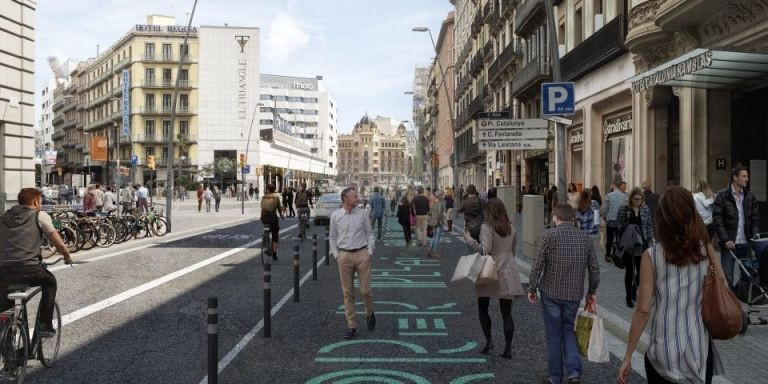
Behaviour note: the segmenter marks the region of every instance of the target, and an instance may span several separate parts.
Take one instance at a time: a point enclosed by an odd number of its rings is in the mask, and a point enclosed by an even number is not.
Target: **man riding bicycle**
[[[312,194],[308,189],[307,191],[306,183],[301,183],[301,190],[296,193],[295,198],[295,204],[296,204],[299,217],[300,217],[304,214],[307,218],[307,227],[309,226],[308,219],[310,215],[310,207],[314,208],[313,207],[312,200]]]
[[[42,324],[37,333],[42,337],[51,337],[56,334],[52,322],[57,286],[56,279],[52,273],[42,267],[41,248],[44,234],[48,237],[59,253],[63,255],[66,264],[71,264],[72,261],[67,247],[54,227],[51,217],[45,212],[41,211],[42,193],[34,188],[23,188],[18,195],[19,204],[6,211],[0,219],[0,312],[5,311],[13,307],[13,303],[7,298],[9,285],[20,284],[42,287],[41,309],[40,314]]]
[[[272,242],[270,249],[265,252],[275,260],[277,260],[277,254],[279,242],[279,224],[278,215],[283,218],[280,194],[275,194],[276,188],[274,184],[269,184],[267,187],[267,194],[261,199],[261,221],[264,227],[270,229]]]

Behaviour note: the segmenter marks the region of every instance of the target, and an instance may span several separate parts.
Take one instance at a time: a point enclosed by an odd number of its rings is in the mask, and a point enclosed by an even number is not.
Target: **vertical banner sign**
[[[91,155],[90,159],[94,161],[107,161],[107,157],[108,143],[107,137],[103,136],[94,136],[91,138],[90,149]]]
[[[57,151],[44,151],[45,165],[55,165],[56,163],[57,155]]]
[[[122,83],[123,87],[122,92],[122,136],[129,136],[130,130],[130,70],[126,69],[122,69]]]

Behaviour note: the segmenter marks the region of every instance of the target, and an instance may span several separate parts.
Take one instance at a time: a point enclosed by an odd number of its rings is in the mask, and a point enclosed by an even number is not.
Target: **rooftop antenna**
[[[100,51],[100,45],[97,44],[96,46],[97,50],[97,55],[96,55],[98,58]]]

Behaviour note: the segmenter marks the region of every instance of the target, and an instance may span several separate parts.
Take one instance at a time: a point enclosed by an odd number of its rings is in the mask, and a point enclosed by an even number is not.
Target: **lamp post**
[[[87,178],[90,174],[90,166],[91,148],[91,144],[89,138],[90,133],[88,132],[82,132],[85,136],[87,146],[88,150],[88,155],[86,158],[86,164],[88,172],[87,175],[84,170],[83,183],[83,188],[87,187]]]
[[[113,125],[116,137],[115,167],[115,177],[114,179],[116,188],[119,192],[120,184],[120,145],[121,133],[118,126],[116,122]],[[111,97],[107,100],[110,102],[120,101],[120,98],[115,97]]]
[[[256,115],[257,111],[265,104],[261,103],[257,103],[257,104],[253,111],[252,118],[249,129],[248,136],[246,143],[245,160],[246,160],[244,165],[248,165],[248,158],[249,148],[252,130]],[[241,181],[242,179],[241,188],[241,214],[245,215],[244,214],[244,203],[246,195],[245,184],[245,166],[241,166]]]
[[[427,32],[429,36],[436,55],[435,62],[437,63],[441,76],[444,89],[448,98],[448,103],[450,119],[450,123],[454,140],[453,163],[453,185],[458,184],[458,167],[457,162],[458,146],[457,137],[455,134],[455,126],[453,108],[453,97],[449,92],[445,83],[445,73],[441,63],[438,51],[430,29],[426,27],[416,27],[412,28],[412,32]]]

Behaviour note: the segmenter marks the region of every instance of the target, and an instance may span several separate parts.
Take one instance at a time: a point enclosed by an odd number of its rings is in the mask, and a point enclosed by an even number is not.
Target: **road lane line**
[[[262,318],[227,354],[218,364],[218,373],[220,374],[237,356],[248,344],[264,326],[264,319]],[[291,288],[271,310],[270,317],[274,317],[278,312],[293,296],[293,288]],[[301,279],[299,284],[300,288],[312,275],[312,271],[311,269]],[[206,375],[200,382],[200,384],[208,384],[208,376]],[[325,255],[317,263],[318,268],[325,260]],[[297,225],[292,226],[296,227]]]
[[[258,239],[229,250],[177,271],[151,281],[93,304],[70,313],[62,317],[62,324],[66,325],[100,311],[152,289],[209,265],[233,255],[256,245],[260,244],[262,240]],[[281,233],[295,229],[298,225],[294,225],[280,231]]]
[[[141,250],[161,244],[164,244],[175,241],[182,240],[201,234],[210,232],[221,229],[223,228],[213,228],[222,224],[217,224],[200,228],[192,229],[176,233],[179,237],[174,237],[167,240],[156,242],[150,242],[146,244],[95,257],[83,259],[78,259],[77,261],[93,262],[111,258],[117,256],[132,252]],[[231,228],[246,223],[252,219],[242,219],[225,228]],[[47,269],[51,272],[69,268],[67,265],[61,265]],[[76,258],[77,253],[73,254]]]

